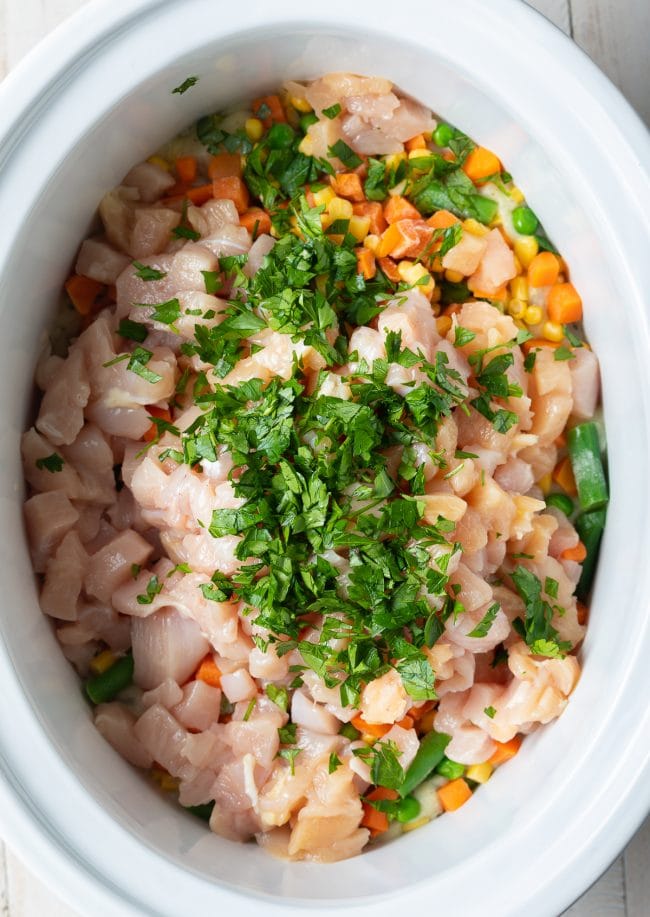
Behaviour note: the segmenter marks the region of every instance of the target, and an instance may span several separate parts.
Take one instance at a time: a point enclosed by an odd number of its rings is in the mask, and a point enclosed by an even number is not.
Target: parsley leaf
[[[493,603],[477,625],[466,635],[473,638],[481,638],[487,636],[501,606],[497,603]]]
[[[150,266],[145,265],[138,261],[134,261],[132,266],[136,268],[135,274],[138,278],[144,281],[154,281],[162,279],[166,276],[166,272],[157,269]]]
[[[51,473],[56,473],[62,471],[65,463],[63,458],[59,454],[55,452],[46,457],[36,459],[35,464],[38,469],[42,470],[46,470]]]
[[[179,85],[172,90],[172,94],[183,94],[198,82],[199,78],[198,76],[189,76]]]

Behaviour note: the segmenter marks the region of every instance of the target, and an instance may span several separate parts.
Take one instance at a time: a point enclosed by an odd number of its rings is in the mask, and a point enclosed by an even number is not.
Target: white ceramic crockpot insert
[[[0,504],[3,599],[0,610],[0,820],[22,855],[78,910],[91,915],[133,914],[174,915],[223,908],[231,915],[296,911],[323,914],[340,908],[377,917],[403,911],[464,915],[556,915],[606,868],[642,819],[650,803],[648,676],[650,664],[649,409],[647,292],[650,288],[649,187],[642,163],[650,161],[648,138],[640,122],[607,80],[566,38],[517,0],[434,2],[327,1],[318,11],[298,2],[248,0],[237,5],[204,0],[116,0],[91,4],[38,48],[0,89],[0,390],[2,394]],[[78,684],[40,611],[21,521],[23,490],[18,444],[32,405],[32,371],[44,331],[52,320],[58,293],[100,198],[129,168],[202,113],[258,95],[288,78],[309,78],[336,69],[385,76],[501,155],[567,259],[586,306],[586,329],[602,363],[612,499],[583,659],[585,672],[562,719],[529,738],[518,757],[497,773],[462,810],[356,859],[333,865],[289,864],[271,859],[254,845],[236,845],[219,838],[166,801],[96,734]],[[200,81],[182,97],[169,91],[191,73]]]

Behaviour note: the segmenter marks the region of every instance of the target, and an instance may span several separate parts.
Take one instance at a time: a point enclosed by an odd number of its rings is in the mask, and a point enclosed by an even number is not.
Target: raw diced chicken
[[[80,249],[75,267],[76,273],[109,285],[116,283],[117,279],[126,268],[130,261],[127,257],[101,238],[90,238],[83,242]]]
[[[152,553],[152,546],[137,533],[131,530],[124,530],[90,558],[85,579],[85,588],[89,595],[94,595],[102,601],[109,600],[117,588],[131,577],[133,566],[138,567],[146,562]]]
[[[392,669],[384,675],[368,683],[364,688],[361,695],[360,710],[366,722],[378,724],[394,723],[402,720],[411,705],[411,700],[404,687],[399,673]]]
[[[137,188],[140,200],[149,203],[159,200],[174,184],[174,179],[170,173],[159,166],[148,162],[143,162],[132,168],[122,182],[124,186]]]
[[[182,698],[171,711],[178,721],[188,729],[205,730],[218,721],[222,694],[220,690],[201,681],[191,681],[183,687]]]
[[[468,280],[469,290],[486,294],[496,294],[501,287],[517,275],[517,271],[513,252],[498,229],[493,229],[485,238],[487,242],[487,246],[480,260],[478,267]]]
[[[73,621],[77,619],[77,607],[88,559],[87,555],[74,529],[64,537],[55,554],[46,564],[45,579],[40,598],[41,608],[45,614],[66,621]]]
[[[121,756],[136,766],[143,768],[149,768],[153,762],[153,756],[136,736],[134,728],[136,721],[135,715],[121,703],[112,702],[98,705],[94,713],[94,722],[98,730]]]
[[[134,677],[135,683],[146,689],[152,689],[161,684],[168,677],[180,684],[185,683],[209,650],[209,644],[202,635],[196,623],[184,617],[174,610],[165,608],[144,619],[134,618],[132,625],[132,644],[135,667]]]
[[[66,534],[79,521],[79,512],[61,490],[34,494],[24,505],[25,520],[31,548],[33,565],[36,572],[44,572],[46,559],[50,556]]]

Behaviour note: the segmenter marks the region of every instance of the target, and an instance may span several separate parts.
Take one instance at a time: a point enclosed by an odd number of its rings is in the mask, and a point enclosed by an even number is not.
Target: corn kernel
[[[380,237],[375,234],[368,234],[363,241],[364,247],[370,250],[375,255],[378,247],[380,243]]]
[[[447,269],[445,272],[445,278],[448,282],[453,283],[459,283],[463,281],[465,275],[457,271]]]
[[[537,325],[541,322],[543,317],[541,308],[536,306],[528,306],[524,313],[523,318],[526,323],[531,326]]]
[[[512,317],[521,319],[523,317],[527,307],[526,303],[518,299],[513,298],[509,301],[507,309],[508,312]]]
[[[527,268],[535,256],[538,252],[539,246],[537,240],[532,236],[524,236],[514,241],[514,251],[516,256],[524,267]]]
[[[429,822],[430,818],[423,816],[415,820],[407,823],[402,826],[402,832],[409,832],[417,829],[423,826]]]
[[[109,650],[105,650],[93,658],[90,663],[89,666],[92,672],[97,675],[102,674],[113,665],[116,660],[116,656]]]
[[[523,192],[515,185],[510,191],[510,196],[513,201],[518,204],[522,204],[525,199]]]
[[[463,230],[473,235],[481,237],[487,235],[490,229],[473,218],[469,218],[463,221]]]
[[[377,737],[371,734],[361,734],[360,739],[366,744],[370,746],[374,745],[377,741]]]
[[[368,234],[370,226],[370,217],[365,217],[354,215],[350,218],[349,225],[349,232],[358,242],[362,242]]]
[[[517,274],[521,274],[523,270],[523,267],[516,255],[513,255],[515,269]]]
[[[155,155],[148,158],[147,162],[154,165],[158,166],[166,171],[170,171],[171,166],[162,156]]]
[[[262,136],[264,128],[261,120],[257,118],[250,118],[245,121],[244,128],[249,141],[256,142],[260,140]]]
[[[436,286],[432,292],[431,297],[432,309],[434,316],[440,315],[441,309],[440,301],[441,299],[441,291],[440,287]]]
[[[436,319],[436,323],[438,334],[445,337],[451,328],[452,324],[451,317],[447,315],[443,315]]]
[[[332,200],[337,196],[334,191],[330,186],[325,186],[320,190],[313,193],[314,206],[324,205],[327,207]]]
[[[510,289],[512,298],[524,301],[528,301],[529,295],[529,291],[527,278],[522,276],[514,278],[510,283]]]
[[[387,155],[384,160],[387,170],[392,170],[397,168],[402,161],[406,161],[407,156],[405,152],[401,152]]]
[[[546,339],[553,342],[561,342],[564,337],[564,331],[563,326],[555,322],[547,321],[544,325],[542,331],[542,336]]]
[[[292,96],[289,100],[294,109],[302,113],[308,113],[312,111],[312,107],[306,99]]]
[[[307,133],[300,143],[298,148],[300,152],[304,155],[308,156],[312,155],[313,151],[313,139]]]
[[[408,155],[409,161],[414,161],[410,168],[418,173],[420,172],[424,173],[428,170],[433,162],[433,155],[428,149],[416,149],[410,151]]]
[[[415,263],[410,261],[403,260],[398,263],[398,272],[403,281],[412,286],[417,286],[417,289],[426,296],[432,295],[435,285],[435,281],[423,265],[419,263]],[[423,278],[427,279],[425,283],[421,282]]]
[[[484,763],[472,765],[468,769],[465,776],[476,783],[483,784],[489,779],[493,772],[493,766],[488,762],[484,762]]]
[[[176,778],[169,774],[165,774],[160,781],[160,785],[161,789],[165,792],[173,792],[177,790],[180,782],[178,778]]]
[[[536,483],[544,495],[546,495],[550,492],[552,485],[552,477],[550,473],[548,473],[540,478]]]
[[[327,206],[327,213],[332,223],[333,222],[339,220],[351,220],[353,213],[353,206],[351,202],[343,198],[335,197],[332,198]]]

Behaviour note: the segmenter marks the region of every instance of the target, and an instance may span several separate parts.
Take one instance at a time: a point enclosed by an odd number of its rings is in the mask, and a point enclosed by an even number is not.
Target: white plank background
[[[650,0],[530,0],[530,4],[543,13],[581,46],[598,64],[622,91],[646,122],[650,125]],[[650,818],[619,858],[592,888],[566,912],[565,917],[650,917]],[[89,0],[0,0],[0,80],[36,42]],[[59,901],[55,894],[38,880],[0,839],[0,917],[78,917],[75,912]]]

